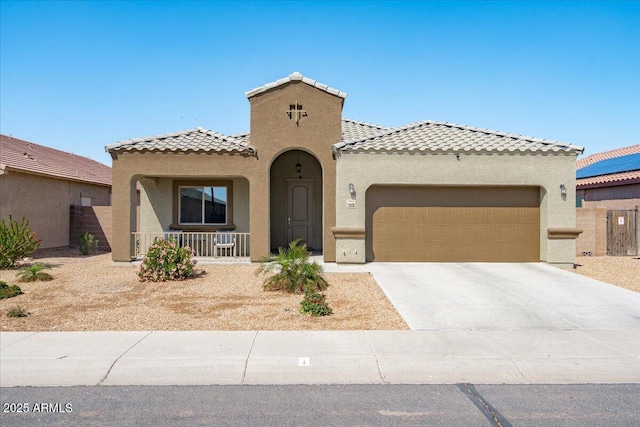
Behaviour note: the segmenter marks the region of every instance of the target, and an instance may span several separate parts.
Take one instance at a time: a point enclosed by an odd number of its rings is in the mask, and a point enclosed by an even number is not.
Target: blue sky
[[[582,145],[587,154],[640,143],[640,1],[511,2],[507,1],[319,2],[239,2],[171,1],[48,2],[0,0],[0,132],[111,164],[103,146],[120,140],[178,131],[199,126],[228,134],[249,131],[249,105],[244,92],[298,71],[305,75],[348,93],[342,116],[391,127],[422,120],[438,120]]]

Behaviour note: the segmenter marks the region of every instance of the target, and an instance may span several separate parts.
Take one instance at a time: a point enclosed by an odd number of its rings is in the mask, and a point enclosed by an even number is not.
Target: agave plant
[[[48,267],[41,263],[34,263],[34,264],[24,267],[20,271],[17,276],[20,282],[46,281],[52,280],[54,278],[50,274],[43,271],[44,269],[48,269]]]
[[[257,275],[262,273],[267,274],[272,273],[265,278],[263,284],[264,290],[281,290],[293,293],[301,293],[307,288],[314,290],[323,290],[328,287],[328,283],[322,276],[323,271],[321,266],[315,262],[309,262],[309,253],[305,244],[300,245],[300,240],[295,240],[289,244],[288,248],[279,248],[278,254],[271,254],[262,258],[261,263],[255,273]]]

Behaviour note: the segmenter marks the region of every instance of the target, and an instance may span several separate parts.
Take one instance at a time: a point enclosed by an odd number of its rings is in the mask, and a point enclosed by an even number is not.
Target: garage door
[[[366,261],[472,262],[536,262],[540,260],[540,208],[538,187],[418,187],[374,186],[366,192]]]

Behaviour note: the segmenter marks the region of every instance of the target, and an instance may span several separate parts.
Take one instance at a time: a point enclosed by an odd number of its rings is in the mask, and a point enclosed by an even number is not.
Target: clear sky
[[[296,72],[348,93],[343,117],[388,126],[398,126],[421,120],[444,121],[582,145],[587,154],[640,143],[640,1],[514,1],[311,2],[117,1],[0,1],[0,132],[112,164],[103,146],[121,140],[201,127],[227,134],[249,131],[249,105],[244,92]]]

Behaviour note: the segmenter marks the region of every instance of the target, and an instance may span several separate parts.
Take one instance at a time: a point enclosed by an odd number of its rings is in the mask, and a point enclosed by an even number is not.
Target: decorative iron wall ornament
[[[296,125],[299,126],[300,119],[303,117],[307,117],[307,112],[303,108],[303,106],[296,101],[294,104],[290,104],[289,106],[289,110],[285,111],[290,119],[295,121]]]

